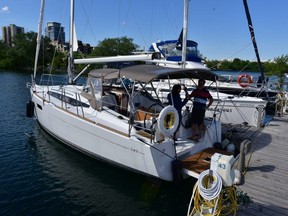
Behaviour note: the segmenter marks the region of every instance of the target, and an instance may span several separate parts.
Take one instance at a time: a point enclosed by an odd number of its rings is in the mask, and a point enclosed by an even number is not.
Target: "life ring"
[[[252,83],[252,79],[251,76],[247,74],[242,74],[244,75],[239,75],[237,81],[240,86],[244,88],[248,86]],[[244,78],[248,81],[244,82],[242,81],[243,77]]]
[[[167,106],[163,109],[162,110],[159,115],[158,122],[157,120],[158,127],[160,131],[164,136],[169,137],[173,135],[176,131],[178,127],[179,123],[179,116],[177,111],[173,106],[169,105],[170,106]]]

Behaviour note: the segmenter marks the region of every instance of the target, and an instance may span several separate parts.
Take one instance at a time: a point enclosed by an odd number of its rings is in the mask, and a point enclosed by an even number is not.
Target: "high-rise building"
[[[13,24],[8,25],[10,26],[6,26],[2,27],[2,33],[3,41],[9,45],[9,46],[13,46],[13,37],[18,34],[24,33],[24,29],[23,27],[19,27]]]
[[[61,23],[55,22],[47,22],[47,27],[45,29],[45,36],[49,38],[54,46],[63,46],[65,43],[65,36],[64,27],[61,27]]]

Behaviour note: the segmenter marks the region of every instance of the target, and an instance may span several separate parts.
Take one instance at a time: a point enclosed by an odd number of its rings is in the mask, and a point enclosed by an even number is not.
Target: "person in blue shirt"
[[[203,79],[199,79],[197,88],[193,90],[191,94],[190,93],[189,98],[194,97],[193,103],[193,107],[191,115],[192,129],[192,139],[195,141],[199,141],[201,131],[205,131],[204,119],[205,115],[205,111],[210,107],[213,102],[213,98],[210,93],[205,87],[205,80]],[[207,101],[209,101],[207,106]]]
[[[181,86],[180,84],[175,84],[172,89],[172,92],[167,95],[167,97],[169,105],[170,105],[174,106],[178,113],[180,121],[182,116],[181,114],[182,112],[182,107],[185,106],[188,101],[188,97],[189,95],[186,87],[184,87],[184,92],[185,90],[186,96],[184,100],[183,101],[181,97],[180,98]],[[171,96],[172,94],[172,98]]]

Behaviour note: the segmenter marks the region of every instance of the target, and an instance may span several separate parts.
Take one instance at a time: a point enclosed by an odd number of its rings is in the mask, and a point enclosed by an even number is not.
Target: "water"
[[[53,138],[40,128],[35,119],[26,118],[26,104],[30,98],[26,83],[30,81],[30,74],[18,72],[0,72],[0,77],[2,88],[2,93],[0,99],[0,110],[1,114],[0,129],[0,187],[1,191],[0,202],[0,216],[13,215],[42,215],[71,215],[124,216],[129,215],[148,216],[180,216],[186,214],[195,179],[187,179],[180,185],[153,179],[109,165],[88,157],[67,147]]]

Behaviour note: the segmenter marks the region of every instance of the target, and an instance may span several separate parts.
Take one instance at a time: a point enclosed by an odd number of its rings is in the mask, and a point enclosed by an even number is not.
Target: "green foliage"
[[[257,62],[251,62],[247,60],[242,60],[235,58],[233,61],[223,60],[222,61],[218,60],[206,60],[206,63],[209,68],[216,70],[225,70],[246,71],[257,72],[259,71],[259,67]],[[282,55],[282,56],[274,58],[274,60],[272,61],[268,61],[262,62],[262,64],[264,72],[267,76],[274,75],[281,77],[286,73],[288,72],[288,55]]]
[[[283,55],[274,59],[275,63],[276,63],[275,66],[276,75],[280,78],[279,82],[282,83],[283,83],[284,78],[284,74],[287,73],[288,73],[288,55]]]
[[[0,69],[13,69],[30,70],[34,67],[34,63],[36,46],[36,41],[37,35],[34,31],[22,34],[17,34],[13,39],[13,45],[14,46],[10,47],[2,41],[0,44]],[[51,62],[53,57],[54,49],[49,38],[44,38],[41,45],[39,58],[38,62],[39,62],[40,67],[45,68],[47,67],[47,63]]]
[[[8,57],[10,56],[9,55],[8,53],[9,49],[8,45],[4,43],[1,40],[0,43],[0,68],[4,69],[8,69],[12,67],[13,63],[12,59]]]
[[[139,46],[133,43],[133,39],[125,37],[120,37],[122,38],[111,38],[105,39],[98,44],[94,49],[92,53],[92,55],[100,57],[101,56],[110,56],[125,55],[132,54],[130,53],[137,50]]]
[[[28,32],[30,33],[16,35],[13,39],[13,43],[14,45],[10,50],[9,55],[13,60],[15,68],[19,68],[23,69],[28,66],[29,67],[33,68],[34,58],[32,54],[31,56],[31,53],[35,53],[36,45],[35,40],[36,42],[36,34],[31,32]]]
[[[237,204],[241,206],[245,206],[253,204],[253,200],[249,197],[247,193],[244,193],[244,192],[237,189],[236,191],[237,203]]]
[[[208,67],[212,69],[221,70],[228,70],[239,71],[243,70],[250,71],[259,71],[258,63],[256,62],[251,62],[247,60],[241,60],[237,58],[236,58],[232,60],[234,61],[223,60],[221,61],[217,60],[213,60],[209,61],[209,60],[206,62]]]
[[[37,34],[34,32],[27,32],[29,33],[20,34],[16,35],[13,41],[14,46],[10,47],[4,42],[0,41],[0,69],[12,69],[31,70],[34,66],[34,62],[36,46],[36,42]],[[62,52],[56,51],[54,46],[52,46],[49,38],[45,37],[46,38],[42,38],[38,61],[38,69],[46,70],[48,66],[52,68],[52,71],[61,70],[66,70],[67,66],[67,52]],[[125,55],[129,54],[133,51],[137,50],[138,47],[139,46],[133,43],[133,39],[125,37],[120,38],[106,39],[100,42],[95,48],[93,57],[98,56],[106,56]],[[86,66],[84,65],[76,65],[76,67],[79,71]],[[75,52],[75,57],[79,57]]]

